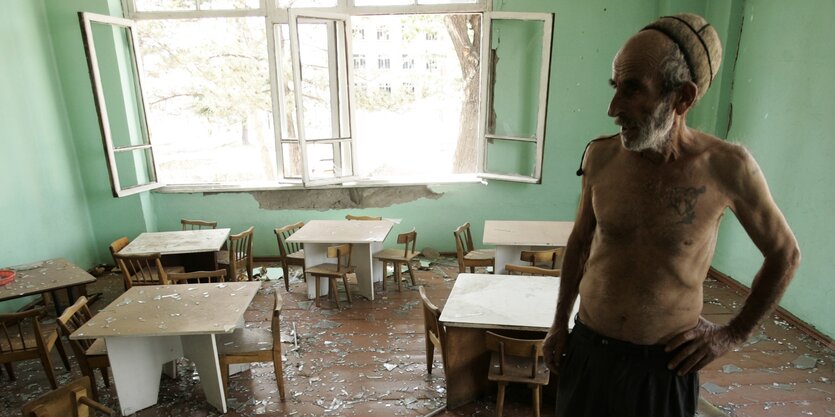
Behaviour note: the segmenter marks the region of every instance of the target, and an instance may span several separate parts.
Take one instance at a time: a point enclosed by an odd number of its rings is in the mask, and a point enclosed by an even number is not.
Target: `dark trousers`
[[[638,345],[602,336],[586,326],[577,319],[569,338],[565,356],[561,362],[557,396],[556,417],[665,417],[694,416],[698,400],[699,380],[697,371],[681,377],[666,368],[674,352],[666,353],[663,345]]]

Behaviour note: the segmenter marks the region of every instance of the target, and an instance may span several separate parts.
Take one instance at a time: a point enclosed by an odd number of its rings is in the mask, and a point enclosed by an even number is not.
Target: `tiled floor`
[[[279,399],[271,364],[263,363],[231,378],[229,416],[271,415],[276,416],[495,416],[494,398],[488,398],[453,411],[434,412],[444,406],[445,383],[439,354],[432,375],[426,373],[422,315],[417,289],[406,286],[402,293],[390,284],[387,293],[378,286],[379,299],[372,303],[356,295],[353,305],[337,310],[325,302],[320,310],[305,298],[304,283],[295,278],[289,294],[284,291],[283,282],[267,281],[247,317],[248,321],[269,320],[267,292],[274,286],[283,295],[282,330],[287,398],[283,403]],[[782,320],[771,318],[761,325],[761,331],[742,348],[719,359],[701,373],[702,397],[732,416],[835,416],[834,394],[835,354]],[[198,377],[186,361],[182,361],[177,379],[162,377],[159,405],[139,412],[138,416],[206,416],[219,414],[204,401]],[[10,381],[5,373],[0,378],[0,417],[17,416],[22,403],[46,391],[48,384],[39,363],[31,361],[16,365],[18,381]],[[723,284],[710,280],[705,283],[705,315],[711,320],[726,322],[740,306],[743,298]],[[427,270],[417,271],[418,284],[426,286],[429,297],[442,306],[453,284],[457,269],[452,259],[441,259]],[[506,417],[531,416],[529,390],[520,386],[511,390],[505,408]],[[92,305],[94,310],[104,307],[122,291],[119,276],[103,275],[89,292],[103,291],[102,299]],[[112,386],[100,390],[102,401],[118,410],[117,394]],[[58,367],[59,383],[65,383],[79,375],[78,366],[74,363],[71,374]],[[552,400],[543,403],[542,416],[553,416]]]

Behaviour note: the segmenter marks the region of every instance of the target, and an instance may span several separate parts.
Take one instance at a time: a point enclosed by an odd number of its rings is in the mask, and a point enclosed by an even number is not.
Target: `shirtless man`
[[[546,361],[558,380],[557,417],[599,416],[691,416],[695,414],[699,385],[697,371],[747,339],[761,320],[775,308],[799,263],[800,253],[794,236],[771,196],[765,180],[756,162],[745,149],[685,126],[686,113],[706,91],[718,69],[722,49],[715,31],[698,15],[684,14],[661,18],[629,39],[614,58],[611,84],[615,92],[607,112],[620,127],[620,134],[591,142],[582,163],[582,194],[574,227],[566,247],[556,317],[545,341]],[[720,221],[726,208],[730,208],[765,258],[752,284],[751,293],[738,315],[726,325],[713,324],[700,316],[703,303],[702,287],[715,249]],[[569,314],[579,293],[581,302],[576,324],[569,336]]]

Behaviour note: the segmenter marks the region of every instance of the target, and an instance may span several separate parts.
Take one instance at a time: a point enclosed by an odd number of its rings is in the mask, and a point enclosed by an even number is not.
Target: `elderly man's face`
[[[610,82],[615,90],[608,112],[609,116],[615,118],[615,123],[620,126],[621,139],[625,148],[633,151],[654,150],[659,151],[668,140],[672,129],[674,118],[672,95],[662,93],[663,79],[661,74],[660,65],[666,52],[663,35],[650,31],[645,31],[633,36],[616,55],[613,64],[613,73]]]

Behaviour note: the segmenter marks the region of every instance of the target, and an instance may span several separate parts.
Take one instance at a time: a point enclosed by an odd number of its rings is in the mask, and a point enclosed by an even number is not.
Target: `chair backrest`
[[[280,348],[281,343],[280,320],[280,313],[283,307],[283,299],[278,290],[274,291],[274,300],[272,317],[271,324],[271,330],[273,338],[273,349]],[[276,377],[281,377],[277,375]]]
[[[557,268],[563,252],[563,248],[561,247],[545,250],[535,250],[537,251],[525,250],[521,251],[520,260],[528,263],[533,266],[539,266],[551,269],[555,269]]]
[[[247,229],[240,233],[229,236],[229,246],[228,244],[230,272],[234,275],[227,278],[231,281],[236,281],[238,272],[241,268],[250,269],[252,266],[252,240],[254,232],[254,226],[251,226]]]
[[[543,276],[552,276],[557,277],[561,276],[561,269],[550,269],[527,265],[506,264],[506,270],[509,275],[520,275]]]
[[[76,340],[70,339],[70,335],[92,318],[93,315],[87,304],[88,300],[85,296],[80,296],[73,305],[67,307],[61,315],[57,319],[58,325],[65,337],[69,342],[78,362],[87,361],[86,352],[91,346],[96,339],[80,339]]]
[[[111,243],[109,247],[110,252],[112,257],[113,257],[114,265],[118,267],[118,262],[116,261],[115,254],[119,252],[122,249],[129,244],[129,239],[126,237],[121,237]]]
[[[519,339],[502,336],[489,331],[485,332],[485,343],[486,347],[489,351],[498,352],[500,356],[500,366],[498,372],[503,375],[506,362],[506,357],[511,356],[530,359],[531,367],[530,378],[535,378],[538,372],[539,362],[543,355],[543,346],[544,340],[540,339]]]
[[[346,221],[347,220],[358,220],[362,221],[367,220],[382,220],[382,216],[357,216],[349,214],[345,216]]]
[[[193,230],[212,229],[216,229],[217,225],[217,221],[190,220],[192,219],[181,219],[182,230]]]
[[[422,285],[418,287],[420,296],[422,301],[424,316],[424,324],[428,331],[437,339],[441,346],[442,350],[442,356],[445,360],[445,339],[446,341],[445,328],[440,324],[441,309],[434,305],[427,297],[424,287]]]
[[[341,272],[348,269],[351,265],[351,260],[352,244],[341,244],[343,245],[330,246],[327,250],[327,258],[337,258],[337,271]]]
[[[22,406],[22,417],[88,417],[92,415],[91,408],[105,415],[116,416],[115,411],[89,398],[91,387],[90,379],[84,376],[58,388],[29,401]]]
[[[455,229],[454,233],[457,255],[460,263],[464,255],[474,250],[474,248],[470,228],[470,223],[468,222]]]
[[[45,347],[45,342],[41,325],[41,319],[46,316],[46,307],[40,307],[17,312],[0,314],[0,363],[10,363],[16,361],[38,357],[37,352]]]
[[[304,226],[304,222],[300,222],[284,226],[282,227],[273,229],[277,239],[281,259],[285,258],[290,254],[294,253],[302,249],[302,244],[298,242],[287,242],[287,240],[291,235]]]
[[[125,282],[126,290],[134,285],[163,285],[168,284],[168,279],[167,274],[161,262],[161,257],[160,253],[153,253],[129,255],[121,255],[117,253],[114,255],[118,266],[122,271]]]
[[[415,252],[416,240],[416,232],[414,228],[410,232],[404,233],[399,234],[397,238],[397,244],[404,244],[404,257],[408,257],[410,252]]]
[[[171,284],[205,283],[222,282],[226,282],[227,273],[227,269],[219,269],[221,270],[209,271],[201,271],[178,273],[168,273],[168,279]]]

